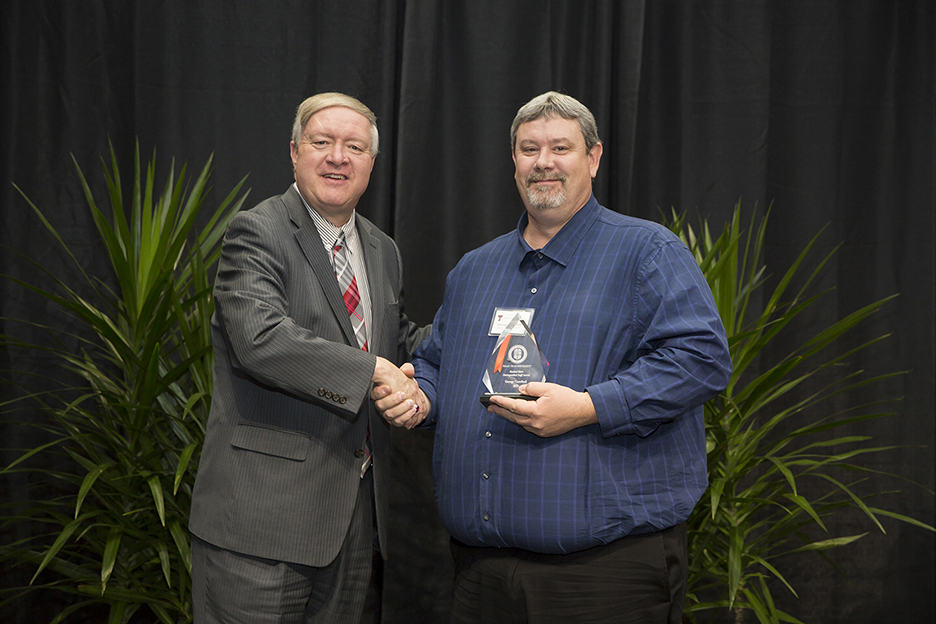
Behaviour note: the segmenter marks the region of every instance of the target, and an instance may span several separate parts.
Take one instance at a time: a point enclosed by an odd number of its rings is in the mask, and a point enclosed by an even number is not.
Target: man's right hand
[[[386,359],[378,357],[373,379],[375,386],[371,393],[371,397],[375,402],[377,409],[386,420],[395,426],[411,429],[424,421],[428,414],[431,406],[425,395],[420,389],[414,378],[415,372],[413,367],[409,362],[398,368]]]

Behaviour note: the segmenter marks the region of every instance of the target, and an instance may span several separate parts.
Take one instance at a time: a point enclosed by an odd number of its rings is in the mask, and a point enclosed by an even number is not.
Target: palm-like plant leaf
[[[50,335],[49,344],[29,344],[10,336],[2,336],[4,346],[44,353],[57,359],[63,370],[42,380],[43,392],[25,392],[19,401],[2,406],[7,410],[41,410],[47,415],[35,425],[56,435],[53,441],[24,453],[3,471],[41,474],[57,483],[62,496],[25,505],[5,506],[12,513],[0,515],[2,525],[28,521],[49,527],[51,531],[0,546],[0,559],[27,563],[37,567],[32,584],[84,597],[58,614],[57,621],[94,603],[109,604],[108,621],[118,624],[147,612],[151,620],[173,624],[190,620],[191,559],[186,526],[192,486],[211,393],[211,345],[208,321],[213,310],[208,272],[218,258],[224,229],[245,201],[241,180],[210,215],[203,214],[212,158],[191,181],[184,166],[176,176],[175,165],[157,195],[155,164],[141,166],[138,148],[135,154],[132,190],[126,193],[112,147],[109,167],[104,163],[108,209],[101,209],[78,163],[74,162],[85,199],[113,271],[114,287],[88,274],[42,211],[22,194],[38,218],[74,265],[79,283],[68,282],[39,267],[52,286],[12,280],[28,291],[40,296],[70,316],[78,329],[71,333],[29,322],[25,323]],[[43,469],[35,460],[48,452],[57,452],[75,468],[69,471]],[[195,224],[206,215],[208,224],[199,229]],[[21,590],[4,590],[18,596]]]
[[[842,354],[829,347],[877,311],[889,298],[874,302],[825,327],[773,363],[764,361],[765,349],[806,310],[820,301],[824,293],[806,295],[836,251],[824,256],[802,280],[800,274],[820,234],[811,239],[756,310],[753,301],[766,284],[766,267],[759,265],[765,239],[767,216],[743,232],[739,204],[719,237],[713,239],[707,222],[701,222],[701,237],[686,222],[684,215],[673,214],[667,224],[691,249],[709,283],[728,336],[735,371],[726,390],[705,406],[709,488],[688,522],[690,569],[685,613],[691,620],[699,612],[714,609],[749,611],[762,623],[799,622],[796,618],[777,609],[767,581],[774,578],[795,596],[794,589],[782,573],[779,558],[795,553],[823,551],[850,544],[865,534],[814,539],[807,529],[814,527],[827,534],[827,519],[839,509],[859,508],[877,529],[884,530],[878,516],[892,517],[932,531],[931,525],[870,506],[856,488],[860,480],[846,484],[831,471],[874,472],[852,460],[891,448],[871,446],[869,436],[849,435],[827,438],[828,432],[883,416],[886,412],[854,413],[872,406],[854,406],[845,413],[830,414],[797,426],[793,418],[813,414],[833,397],[891,377],[894,373],[867,377],[843,366],[852,355],[885,337],[874,338]],[[800,484],[808,478],[813,492],[816,482],[829,486],[808,498]],[[798,292],[791,294],[792,284],[801,282]]]

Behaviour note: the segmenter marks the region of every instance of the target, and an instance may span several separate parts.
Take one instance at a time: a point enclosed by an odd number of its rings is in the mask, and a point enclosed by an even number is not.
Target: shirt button
[[[536,294],[537,293],[537,289],[538,288],[534,287],[530,289],[532,294]]]
[[[363,457],[365,453],[363,449],[356,449],[354,453],[355,457],[359,458]]]
[[[485,513],[483,516],[483,520],[485,521],[489,521],[490,517],[489,514]]]
[[[483,478],[485,479],[489,479],[490,474],[488,472],[484,472],[482,475]]]
[[[489,431],[486,431],[485,433],[485,437],[490,438],[492,435],[493,434]]]

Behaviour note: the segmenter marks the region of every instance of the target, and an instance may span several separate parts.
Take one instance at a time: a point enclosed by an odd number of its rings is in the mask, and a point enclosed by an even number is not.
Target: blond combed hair
[[[303,128],[311,116],[324,109],[332,107],[345,107],[364,116],[371,124],[371,143],[370,150],[371,156],[376,156],[379,150],[379,136],[376,115],[365,105],[354,97],[339,92],[326,92],[311,96],[304,100],[297,108],[292,131],[292,140],[297,146],[300,142]]]

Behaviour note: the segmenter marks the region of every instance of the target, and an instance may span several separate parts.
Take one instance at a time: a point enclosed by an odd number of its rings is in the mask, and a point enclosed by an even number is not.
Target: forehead
[[[555,116],[544,117],[521,124],[517,130],[516,140],[518,144],[524,141],[529,141],[538,143],[545,142],[567,141],[584,143],[584,138],[578,121]]]
[[[323,134],[328,136],[366,139],[369,144],[371,134],[371,129],[369,120],[359,113],[348,108],[340,106],[332,106],[318,111],[309,117],[303,129],[305,134]]]

